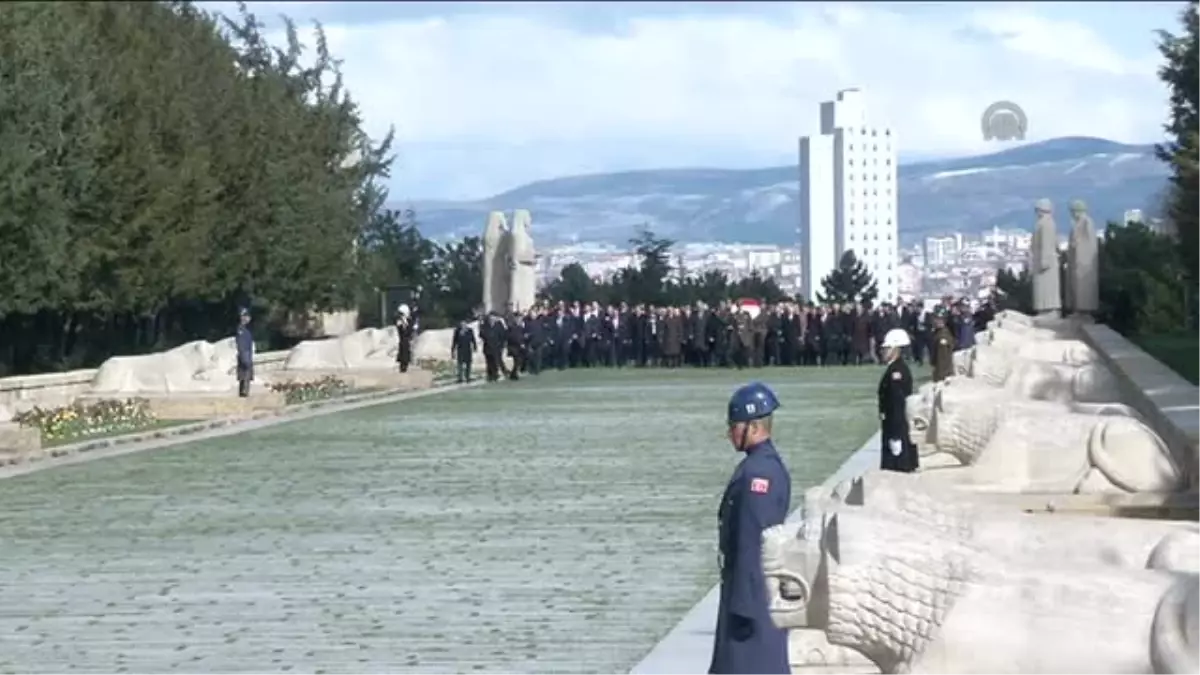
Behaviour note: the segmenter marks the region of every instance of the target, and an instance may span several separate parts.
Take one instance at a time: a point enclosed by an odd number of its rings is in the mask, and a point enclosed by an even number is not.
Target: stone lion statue
[[[299,342],[289,353],[283,366],[283,370],[316,370],[385,369],[394,368],[399,341],[395,326],[384,328],[366,328],[345,336]]]
[[[1063,565],[1020,550],[996,550],[980,543],[974,529],[930,523],[908,514],[863,508],[844,508],[811,519],[821,527],[810,528],[808,514],[798,536],[782,525],[763,533],[763,563],[773,621],[779,626],[823,629],[830,643],[862,653],[884,673],[928,672],[943,673],[1173,672],[1190,665],[1186,648],[1195,644],[1195,606],[1189,606],[1186,593],[1195,594],[1195,575],[1158,570]]]
[[[90,393],[108,395],[159,395],[185,393],[216,393],[236,390],[236,377],[234,371],[236,360],[236,347],[231,337],[218,342],[194,341],[166,351],[141,355],[112,357],[101,365],[93,379]]]

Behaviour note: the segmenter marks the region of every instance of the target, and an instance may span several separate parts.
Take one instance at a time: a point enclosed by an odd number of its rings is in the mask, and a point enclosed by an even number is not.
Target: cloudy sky
[[[873,120],[893,125],[900,137],[903,159],[967,155],[1001,149],[980,137],[980,114],[994,100],[1012,100],[1028,113],[1031,140],[1073,135],[1097,136],[1125,142],[1159,141],[1167,94],[1157,78],[1156,28],[1176,30],[1181,3],[751,3],[455,3],[255,2],[250,8],[273,29],[282,13],[302,24],[323,23],[333,53],[343,60],[346,83],[363,108],[373,136],[395,128],[398,155],[391,187],[394,200],[481,198],[535,180],[574,174],[663,167],[753,168],[794,162],[797,137],[815,131],[819,101],[831,99],[839,89],[857,87],[866,90]],[[226,11],[231,3],[211,2],[208,7]]]

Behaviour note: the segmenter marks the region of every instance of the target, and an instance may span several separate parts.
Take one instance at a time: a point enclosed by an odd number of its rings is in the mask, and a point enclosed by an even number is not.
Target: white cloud
[[[1083,23],[1038,16],[1038,4],[981,9],[945,7],[935,12],[901,13],[880,5],[799,5],[787,16],[661,16],[633,19],[618,32],[587,32],[561,22],[513,12],[348,24],[327,23],[331,49],[343,60],[347,85],[362,105],[373,134],[395,125],[401,152],[411,143],[414,164],[422,165],[421,148],[453,143],[504,152],[524,145],[527,153],[520,166],[492,181],[501,187],[594,165],[578,156],[589,152],[606,158],[597,169],[687,164],[702,156],[741,165],[794,154],[796,137],[816,130],[818,103],[846,87],[865,88],[873,116],[894,125],[906,152],[962,154],[996,149],[980,137],[979,116],[989,103],[1003,99],[1018,102],[1028,114],[1032,139],[1082,134],[1140,143],[1158,139],[1167,94],[1155,76],[1157,58],[1151,36],[1124,54]],[[645,149],[659,143],[697,146],[687,157],[645,158]],[[285,10],[303,21],[299,8]]]

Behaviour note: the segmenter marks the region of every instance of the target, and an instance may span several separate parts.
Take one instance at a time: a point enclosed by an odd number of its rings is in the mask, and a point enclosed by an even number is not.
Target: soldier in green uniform
[[[934,329],[931,339],[932,343],[931,358],[933,369],[933,380],[937,382],[945,379],[953,374],[953,354],[955,347],[955,340],[947,324],[946,310],[940,306],[935,312],[933,321]]]

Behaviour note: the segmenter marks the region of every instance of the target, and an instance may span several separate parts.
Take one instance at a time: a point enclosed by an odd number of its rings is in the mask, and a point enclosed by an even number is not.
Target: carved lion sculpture
[[[982,413],[950,413],[935,409],[932,433],[938,446],[968,465],[938,476],[961,487],[1003,492],[1045,492],[1071,494],[1131,493],[1143,492],[1170,493],[1185,489],[1186,477],[1165,442],[1141,420],[1122,415],[1097,415],[1068,412],[1053,414],[1010,406],[998,406]]]
[[[1081,403],[1114,404],[1120,401],[1119,383],[1106,367],[1098,363],[1077,367],[1037,362],[1026,362],[1015,367],[1005,380],[1003,386],[996,386],[979,379],[962,376],[952,376],[940,382],[924,384],[906,400],[906,413],[913,442],[919,445],[930,443],[926,436],[929,428],[935,397],[940,395],[943,400],[968,402],[976,399],[1006,396],[1012,401],[1039,400],[1070,404]]]
[[[399,343],[395,327],[381,329],[367,328],[342,337],[299,342],[289,353],[283,366],[285,370],[375,369],[393,368]]]
[[[142,355],[112,357],[102,364],[93,379],[90,393],[96,394],[130,396],[135,395],[185,393],[214,393],[230,391],[237,387],[233,367],[236,360],[236,349],[233,345],[233,337],[218,342],[194,341],[163,352]]]
[[[1115,673],[1152,672],[1158,664],[1178,668],[1186,645],[1195,643],[1193,609],[1182,599],[1163,612],[1163,602],[1193,589],[1195,575],[1113,567],[1085,568],[1039,564],[987,549],[921,521],[897,514],[884,518],[864,508],[845,508],[826,516],[816,544],[789,537],[785,527],[764,532],[764,570],[769,572],[769,592],[791,595],[772,605],[774,622],[789,628],[793,619],[813,628],[823,624],[829,642],[861,652],[885,673],[926,672],[1050,673],[1069,672]],[[776,611],[786,605],[791,612]]]
[[[928,411],[928,426],[919,446],[923,457],[944,453],[954,458],[956,464],[967,465],[975,463],[994,438],[998,430],[1010,419],[1018,419],[1033,424],[1043,423],[1052,426],[1060,419],[1071,421],[1087,418],[1085,428],[1090,429],[1094,418],[1113,417],[1129,418],[1141,421],[1140,414],[1124,404],[1089,404],[1018,400],[1004,394],[981,395],[974,394],[965,399],[958,398],[946,404],[947,391],[935,393],[934,400]],[[1081,431],[1081,438],[1086,437]]]
[[[1012,372],[1016,363],[1027,361],[1050,363],[1079,367],[1098,363],[1099,357],[1086,343],[1076,340],[1047,340],[1021,343],[1010,348],[993,345],[980,345],[955,353],[955,374],[967,375],[997,386],[1002,385]]]
[[[1116,566],[1131,569],[1158,569],[1200,573],[1200,523],[1181,521],[1164,521],[1067,514],[1024,514],[983,497],[929,485],[917,475],[873,470],[851,480],[850,488],[839,495],[849,507],[865,507],[882,519],[896,515],[921,522],[952,537],[968,539],[978,545],[1016,560],[1026,560],[1042,564],[1079,567]],[[832,501],[833,509],[840,505],[838,501]]]

